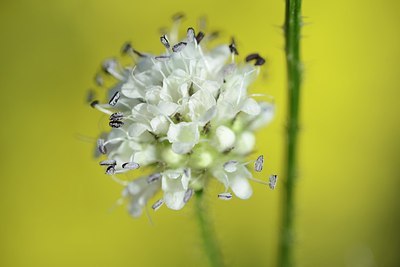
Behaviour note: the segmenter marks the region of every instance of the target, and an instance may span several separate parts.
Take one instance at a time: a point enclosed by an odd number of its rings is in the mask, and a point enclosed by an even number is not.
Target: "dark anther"
[[[141,57],[146,57],[146,55],[134,49],[131,50],[138,56]]]
[[[180,52],[185,46],[186,48],[187,43],[185,42],[180,42],[176,44],[172,47],[172,51],[175,52]]]
[[[246,63],[247,62],[254,60],[255,60],[255,64],[253,65],[257,66],[260,66],[264,64],[265,63],[265,59],[261,57],[258,53],[251,53],[253,54],[249,54],[245,59]]]
[[[130,42],[125,42],[121,48],[121,53],[123,54],[127,54],[129,52],[133,51],[133,48]]]
[[[92,108],[96,108],[94,107],[99,104],[99,101],[97,100],[95,100],[91,102],[90,105]]]
[[[265,64],[265,59],[260,56],[256,61],[255,64],[255,66],[260,66],[264,64]]]
[[[239,55],[238,50],[237,50],[234,38],[232,38],[231,44],[229,46],[230,52],[236,55]]]
[[[220,33],[218,31],[214,31],[210,33],[208,38],[210,39],[208,40],[213,40],[217,38],[218,38]]]
[[[120,120],[113,120],[109,122],[109,126],[113,128],[119,128],[124,125],[124,122]]]
[[[113,166],[109,166],[108,168],[107,166],[106,173],[106,174],[111,175],[115,174],[115,167]]]
[[[123,118],[123,113],[121,112],[115,112],[117,113],[112,113],[114,114],[110,115],[110,121],[118,120],[122,120]]]
[[[202,32],[200,30],[196,36],[196,41],[198,45],[204,37],[206,35]]]
[[[172,16],[172,20],[174,21],[178,21],[184,18],[185,17],[184,13],[180,12],[177,13]]]
[[[99,163],[101,166],[114,166],[116,165],[116,161],[111,159],[112,160],[104,160]]]
[[[112,97],[109,102],[109,105],[114,106],[116,105],[120,97],[120,93],[117,91]]]
[[[168,49],[169,47],[170,49],[170,44],[166,36],[167,35],[162,35],[160,38],[161,43]]]
[[[248,62],[252,60],[255,60],[259,58],[260,57],[258,53],[252,53],[253,54],[249,54],[247,57],[246,55],[245,61]]]

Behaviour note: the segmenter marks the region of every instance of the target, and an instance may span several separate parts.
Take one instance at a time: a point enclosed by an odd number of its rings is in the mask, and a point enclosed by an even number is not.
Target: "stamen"
[[[160,38],[161,43],[168,49],[170,48],[170,44],[168,40],[166,35],[162,35]]]
[[[116,171],[115,172],[115,167],[113,166],[109,166],[106,170],[105,174],[110,175],[114,175]]]
[[[101,86],[105,85],[104,84],[104,80],[100,73],[98,73],[94,78],[96,85]]]
[[[187,39],[189,42],[193,42],[193,41],[195,37],[195,30],[191,27],[187,29]]]
[[[98,139],[97,141],[97,145],[98,149],[101,154],[106,154],[107,152],[107,150],[105,146],[105,140],[103,139]]]
[[[176,22],[177,21],[181,20],[185,17],[184,13],[180,12],[177,13],[172,16],[172,20]]]
[[[135,68],[136,70],[136,65],[132,68],[131,73],[132,80],[133,78],[135,81],[136,82],[142,86],[146,86],[146,84],[139,80],[134,74]]]
[[[147,181],[148,183],[152,183],[158,181],[162,177],[160,173],[155,173],[153,174],[152,174],[147,177]]]
[[[248,62],[252,60],[255,60],[259,58],[259,54],[257,53],[251,53],[253,54],[248,54],[250,55],[246,56],[245,61]]]
[[[116,160],[112,160],[113,159],[109,160],[104,160],[99,163],[101,166],[115,166],[116,164]]]
[[[263,168],[264,159],[263,155],[260,155],[255,162],[254,166],[254,170],[258,172],[261,172]]]
[[[219,37],[220,33],[218,31],[215,31],[211,32],[208,36],[208,40],[210,41],[215,39]]]
[[[115,60],[117,59],[112,58],[110,59],[105,59],[107,60],[103,61],[102,66],[103,71],[107,73],[109,72],[109,69],[115,69],[118,65],[117,61]]]
[[[133,54],[134,52],[137,56],[142,57],[146,57],[146,54],[144,54],[140,52],[139,51],[132,48]]]
[[[257,183],[265,185],[267,185],[269,184],[265,181],[255,178],[251,177],[248,177],[246,178]]]
[[[117,113],[113,113],[110,117],[110,121],[121,120],[123,119],[124,114],[121,112],[115,112]]]
[[[186,191],[183,199],[184,203],[187,203],[189,201],[193,194],[194,190],[191,188],[187,189]]]
[[[92,108],[94,108],[106,114],[107,114],[111,115],[112,113],[112,112],[106,109],[100,105],[98,100],[93,101],[91,104],[90,104]]]
[[[276,186],[278,178],[278,176],[276,175],[270,175],[269,180],[269,186],[271,190],[273,190],[277,187]]]
[[[87,93],[86,100],[89,103],[93,103],[96,93],[93,89],[89,89]]]
[[[112,120],[109,122],[109,126],[113,128],[119,128],[123,126],[124,124],[124,122],[120,120]]]
[[[185,42],[180,42],[176,44],[172,47],[172,51],[175,52],[179,52],[184,48],[186,47],[187,43]]]
[[[117,69],[118,67],[118,63],[116,59],[113,58],[105,60],[102,64],[102,68],[104,72],[110,75],[119,80],[124,80],[123,74],[122,76]]]
[[[115,139],[110,139],[105,142],[104,145],[106,145],[110,143],[116,143],[117,142],[126,140],[126,138],[113,138]]]
[[[235,160],[231,160],[223,164],[223,167],[225,171],[231,173],[236,171],[237,169],[237,167],[236,167],[239,162]]]
[[[198,21],[198,26],[200,30],[205,30],[207,26],[207,20],[206,16],[203,16],[199,18]]]
[[[196,36],[196,40],[197,44],[201,44],[200,43],[204,37],[206,35],[202,32],[200,30]]]
[[[230,200],[232,198],[232,194],[228,192],[226,193],[222,193],[218,194],[218,198],[222,200]]]
[[[253,54],[249,54],[245,59],[246,62],[251,62],[249,61],[255,60],[255,64],[253,65],[257,66],[260,66],[264,64],[265,63],[265,59],[261,57],[258,53],[251,53]]]
[[[266,60],[265,62],[265,59],[260,56],[256,61],[255,64],[255,66],[260,66],[264,64],[265,64]]]
[[[118,90],[112,97],[109,102],[109,105],[114,106],[116,105],[120,97],[120,94]]]
[[[99,101],[97,100],[95,100],[91,102],[90,105],[92,108],[96,108],[96,105],[100,104],[99,103]]]
[[[124,169],[133,170],[137,169],[141,166],[137,163],[135,162],[127,162],[123,164],[122,163],[122,168]]]
[[[185,16],[186,15],[182,12],[177,12],[179,13],[175,13],[172,17],[173,22],[174,21],[178,21],[183,19]]]
[[[130,42],[129,43],[128,41],[124,43],[121,48],[121,53],[124,54],[131,53],[133,52],[133,48]]]
[[[159,200],[155,202],[152,206],[152,208],[155,212],[156,211],[163,205],[164,201],[161,199],[159,199]]]
[[[161,62],[165,62],[170,60],[171,58],[171,56],[166,55],[162,55],[160,56],[156,56],[155,59]]]
[[[239,55],[238,50],[237,50],[234,38],[232,38],[231,44],[229,46],[230,52],[235,55]]]

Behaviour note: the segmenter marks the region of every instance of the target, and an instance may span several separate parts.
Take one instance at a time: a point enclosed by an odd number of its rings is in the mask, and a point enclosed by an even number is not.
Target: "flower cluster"
[[[253,194],[248,180],[253,178],[245,158],[252,153],[255,145],[255,131],[269,122],[273,118],[274,106],[268,102],[258,102],[253,98],[261,95],[249,95],[247,89],[258,75],[260,66],[266,61],[258,54],[249,54],[243,63],[237,63],[238,50],[233,39],[231,44],[218,46],[210,50],[207,49],[208,37],[201,31],[196,34],[194,28],[189,28],[184,40],[177,40],[177,29],[160,37],[161,44],[165,47],[165,52],[160,55],[145,54],[135,50],[129,42],[123,45],[122,52],[133,58],[135,64],[131,66],[123,66],[115,59],[109,59],[103,62],[102,67],[103,73],[96,77],[97,85],[104,86],[103,75],[110,75],[119,81],[108,90],[109,96],[108,103],[102,104],[98,101],[92,101],[91,106],[109,115],[109,125],[112,131],[97,141],[97,150],[108,158],[100,162],[107,174],[113,176],[147,166],[153,171],[149,174],[126,183],[123,192],[123,197],[128,200],[129,213],[135,217],[140,215],[144,206],[159,190],[163,190],[163,197],[154,203],[153,207],[156,211],[164,202],[169,209],[180,210],[196,190],[202,190],[210,179],[215,178],[225,186],[226,191],[217,196],[222,199],[232,199],[231,190],[238,198],[247,199]],[[259,156],[254,165],[257,172],[262,170],[263,156]]]

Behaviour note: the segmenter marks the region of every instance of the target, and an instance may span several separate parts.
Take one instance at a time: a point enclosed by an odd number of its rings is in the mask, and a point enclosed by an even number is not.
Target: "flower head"
[[[207,49],[208,41],[207,35],[201,32],[196,34],[194,28],[189,28],[185,37],[181,40],[177,40],[177,29],[160,37],[161,44],[166,48],[162,55],[152,55],[139,52],[129,43],[124,44],[121,52],[132,57],[135,63],[124,67],[115,59],[108,59],[102,63],[103,75],[109,75],[118,81],[109,89],[107,103],[102,105],[97,101],[92,102],[92,106],[109,116],[109,125],[111,129],[107,136],[98,140],[97,150],[108,158],[100,163],[106,167],[106,173],[113,176],[148,166],[153,171],[147,176],[125,183],[123,197],[129,201],[129,210],[132,216],[140,216],[143,206],[161,189],[164,196],[153,205],[153,209],[158,209],[163,203],[171,209],[178,210],[184,207],[195,190],[202,190],[207,184],[208,179],[214,178],[223,184],[226,190],[220,194],[219,198],[229,200],[232,196],[230,189],[237,198],[246,199],[252,195],[252,189],[249,183],[250,179],[254,180],[248,168],[247,156],[253,151],[255,144],[255,131],[269,122],[273,118],[274,106],[268,102],[258,102],[248,92],[248,88],[258,74],[260,66],[266,62],[259,54],[248,55],[244,62],[239,63],[237,59],[238,51],[234,40],[229,44]],[[104,80],[102,75],[96,75],[96,83],[100,86],[104,86]],[[255,163],[257,171],[261,171],[263,161],[260,157]]]

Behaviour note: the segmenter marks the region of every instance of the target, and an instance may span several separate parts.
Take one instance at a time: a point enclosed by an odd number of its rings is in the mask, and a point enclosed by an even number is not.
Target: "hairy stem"
[[[293,256],[294,223],[295,203],[295,190],[297,170],[297,162],[296,158],[297,152],[298,134],[301,79],[300,44],[301,16],[301,0],[286,0],[286,9],[284,31],[285,29],[285,46],[287,70],[288,94],[288,114],[287,135],[286,156],[285,173],[286,179],[284,186],[281,223],[282,227],[278,263],[279,267],[291,267],[295,266]]]
[[[205,203],[204,202],[204,193],[201,189],[201,191],[196,191],[195,196],[195,206],[198,224],[200,229],[200,233],[202,237],[203,241],[204,250],[209,260],[210,266],[215,267],[223,267],[223,262],[216,238],[216,236],[212,226],[211,221],[207,212]]]

